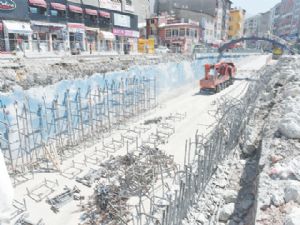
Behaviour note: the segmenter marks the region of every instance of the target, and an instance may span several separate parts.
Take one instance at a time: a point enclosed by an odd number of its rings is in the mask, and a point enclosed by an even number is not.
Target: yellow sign
[[[141,53],[145,53],[154,54],[154,50],[155,40],[153,39],[139,39],[138,42],[138,52]]]
[[[283,54],[283,50],[280,48],[273,48],[273,54],[276,55],[282,55]]]

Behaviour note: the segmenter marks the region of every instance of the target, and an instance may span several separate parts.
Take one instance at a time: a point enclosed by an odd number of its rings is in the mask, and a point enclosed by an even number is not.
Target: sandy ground
[[[176,91],[169,93],[171,97],[163,102],[158,108],[132,121],[128,126],[131,127],[140,124],[146,119],[162,116],[167,116],[175,113],[186,114],[186,118],[180,121],[174,122],[176,132],[170,138],[167,144],[159,147],[167,153],[174,156],[174,160],[178,165],[183,166],[184,162],[185,148],[185,141],[190,138],[194,137],[196,130],[200,133],[206,134],[209,131],[208,126],[214,123],[214,119],[209,112],[215,109],[215,101],[224,96],[234,98],[238,98],[242,96],[249,82],[246,78],[251,78],[251,74],[258,70],[265,65],[269,56],[261,55],[263,56],[254,56],[246,58],[237,63],[238,75],[235,84],[220,93],[213,95],[199,95],[198,81],[191,85]],[[126,154],[126,149],[123,148],[115,152],[107,152],[95,151],[95,148],[101,149],[102,143],[96,142],[84,147],[78,147],[79,153],[72,159],[65,160],[61,166],[62,174],[54,173],[35,174],[34,178],[17,186],[15,190],[16,200],[22,202],[25,198],[29,216],[29,220],[35,222],[42,218],[46,225],[61,225],[59,224],[70,225],[79,224],[81,212],[79,207],[80,201],[71,201],[61,208],[60,212],[56,214],[51,211],[49,206],[45,201],[46,197],[39,202],[35,201],[28,196],[27,190],[32,190],[43,183],[45,179],[49,180],[48,187],[39,188],[35,193],[41,197],[45,192],[49,192],[48,197],[52,197],[62,192],[65,185],[72,188],[76,185],[81,190],[81,194],[87,197],[92,195],[93,189],[82,185],[76,182],[73,177],[87,173],[91,167],[97,169],[96,163],[84,163],[84,156],[86,155],[92,158],[98,157],[101,161],[112,155]],[[114,132],[109,139],[114,138],[118,139],[123,131],[118,130]],[[151,130],[141,135],[141,139],[146,138],[152,132]],[[135,144],[129,147],[134,149]],[[53,193],[49,190],[53,188]]]

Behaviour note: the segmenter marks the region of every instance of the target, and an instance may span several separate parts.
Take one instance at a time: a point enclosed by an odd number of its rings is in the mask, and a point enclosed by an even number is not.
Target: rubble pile
[[[265,102],[274,106],[273,107],[266,119],[268,121],[264,127],[261,148],[261,158],[259,166],[263,170],[260,174],[260,180],[258,188],[257,211],[256,224],[261,225],[296,225],[300,224],[300,168],[300,132],[299,134],[300,122],[299,118],[300,112],[300,107],[299,103],[300,97],[300,59],[296,57],[283,59],[282,65],[278,71],[274,76],[273,88],[269,89],[265,96],[270,95],[274,97]]]
[[[155,65],[161,63],[174,62],[191,61],[190,57],[176,54],[170,54],[166,55],[157,55],[153,56],[143,55],[133,56],[135,55],[125,56],[113,56],[75,57],[55,58],[46,60],[40,59],[19,59],[0,65],[0,92],[8,92],[16,85],[21,86],[24,90],[37,86],[44,86],[54,84],[62,80],[69,80],[83,78],[90,76],[96,73],[100,73],[104,74],[108,72],[120,71],[121,70],[126,70],[133,66],[146,65]]]
[[[255,109],[240,138],[240,143],[222,164],[218,166],[217,170],[205,191],[196,196],[197,201],[191,208],[183,224],[197,224],[206,225],[210,224],[231,225],[249,225],[253,224],[264,225],[300,225],[300,145],[298,133],[300,124],[299,116],[300,88],[300,58],[294,57],[287,57],[281,59],[278,63],[267,70],[266,76],[271,77],[264,90],[255,104]]]

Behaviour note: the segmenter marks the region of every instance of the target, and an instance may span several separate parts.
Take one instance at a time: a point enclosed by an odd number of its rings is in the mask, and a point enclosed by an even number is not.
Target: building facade
[[[245,15],[246,11],[242,9],[231,9],[230,12],[229,26],[228,33],[228,39],[236,39],[241,38],[244,34],[244,29]]]
[[[125,46],[134,51],[137,51],[137,40],[139,36],[138,27],[138,17],[135,15],[133,6],[131,1],[127,1],[123,7],[121,1],[109,0],[0,0],[0,43],[1,51],[5,51],[9,52],[17,50],[25,50],[42,52],[45,51],[91,51],[89,52],[109,50],[114,47],[114,50],[122,51]]]
[[[215,39],[218,40],[226,41],[228,38],[228,31],[229,25],[230,11],[232,2],[229,0],[217,0],[216,4],[215,13]]]
[[[179,20],[173,17],[166,15],[164,16],[160,16],[147,19],[147,28],[146,26],[147,34],[147,38],[151,38],[155,40],[155,45],[165,45],[174,52],[189,53],[191,52],[195,44],[197,44],[201,41],[202,32],[197,22],[187,19],[183,19]]]

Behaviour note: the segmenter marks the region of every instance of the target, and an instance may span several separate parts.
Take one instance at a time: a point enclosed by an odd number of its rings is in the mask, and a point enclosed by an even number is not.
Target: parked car
[[[166,48],[168,47],[162,46],[158,46],[155,50],[156,53],[167,54],[165,53],[170,53],[171,52],[170,49]]]

